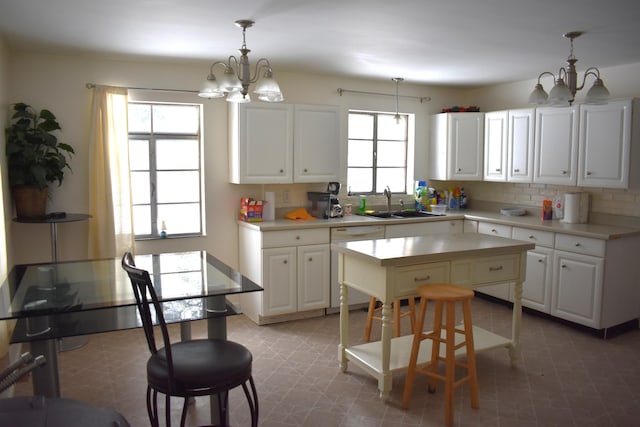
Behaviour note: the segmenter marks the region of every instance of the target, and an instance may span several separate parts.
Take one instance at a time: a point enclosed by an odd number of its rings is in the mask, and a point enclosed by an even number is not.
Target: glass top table
[[[60,338],[141,327],[130,280],[121,266],[121,258],[18,265],[12,269],[2,289],[9,292],[10,307],[0,307],[0,320],[17,319],[11,339],[12,343],[29,342],[33,355],[44,354],[47,361],[43,372],[33,371],[34,393],[47,396],[60,396],[55,341]],[[208,319],[208,337],[226,339],[226,316],[240,313],[240,309],[225,299],[227,295],[258,291],[262,288],[205,251],[193,251],[135,256],[136,267],[148,270],[163,307],[166,323],[185,322],[193,320]]]

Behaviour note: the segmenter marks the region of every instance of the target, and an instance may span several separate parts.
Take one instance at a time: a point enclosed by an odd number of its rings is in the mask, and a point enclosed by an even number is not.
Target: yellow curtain
[[[91,217],[89,235],[89,257],[94,259],[119,257],[126,251],[133,251],[134,242],[129,165],[127,111],[128,107],[128,96],[127,89],[102,86],[94,87],[91,117],[90,146],[89,158],[90,178],[90,211]]]

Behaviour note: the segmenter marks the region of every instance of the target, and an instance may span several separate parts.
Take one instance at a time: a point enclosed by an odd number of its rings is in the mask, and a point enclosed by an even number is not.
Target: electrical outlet
[[[288,204],[289,202],[289,191],[283,191],[282,195],[283,203],[284,204]]]

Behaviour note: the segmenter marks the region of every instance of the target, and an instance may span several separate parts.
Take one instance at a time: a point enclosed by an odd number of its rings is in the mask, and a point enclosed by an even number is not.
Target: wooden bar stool
[[[435,379],[442,380],[445,384],[445,422],[447,426],[453,426],[453,390],[465,382],[469,382],[472,408],[477,409],[479,405],[478,389],[470,304],[474,294],[472,290],[461,286],[446,284],[429,284],[419,288],[418,293],[421,299],[407,374],[405,382],[402,404],[402,408],[408,408],[416,373],[426,374],[429,378],[429,392],[435,392]],[[431,358],[429,362],[417,367],[417,360],[421,341],[426,339],[432,340]],[[428,300],[435,301],[434,322],[433,331],[426,333],[422,331]],[[457,302],[462,302],[463,323],[460,328],[455,326],[455,306]],[[456,361],[455,356],[455,350],[466,346],[466,362]],[[455,369],[457,365],[466,368],[468,374],[461,379],[455,380]],[[440,374],[438,367],[439,361],[445,361],[445,375]],[[446,344],[444,357],[440,355],[440,343]],[[464,335],[463,339],[456,344],[455,339],[457,334]],[[443,309],[446,309],[446,317],[444,326],[442,322]],[[441,334],[444,328],[445,335]]]
[[[393,301],[392,305],[393,311],[394,336],[398,338],[401,334],[400,329],[400,319],[408,316],[410,320],[411,332],[415,333],[416,318],[415,315],[415,299],[412,297],[408,297],[408,310],[404,311],[401,310],[401,300],[398,299]],[[373,320],[381,321],[382,320],[381,316],[376,316],[375,313],[381,311],[381,307],[376,307],[378,300],[373,296],[370,298],[364,336],[364,342],[369,342],[372,329]]]

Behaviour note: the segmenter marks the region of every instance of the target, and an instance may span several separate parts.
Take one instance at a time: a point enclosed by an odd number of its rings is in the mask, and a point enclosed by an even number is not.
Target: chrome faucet
[[[391,210],[391,196],[392,194],[389,186],[386,186],[383,193],[386,199],[387,209],[387,210],[390,214]]]

